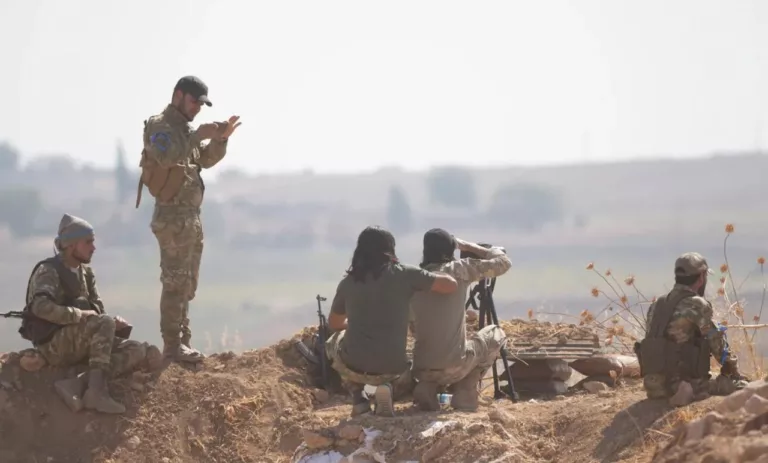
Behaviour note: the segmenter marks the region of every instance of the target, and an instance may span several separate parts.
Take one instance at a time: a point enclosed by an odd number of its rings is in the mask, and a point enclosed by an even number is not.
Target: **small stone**
[[[597,392],[597,396],[600,398],[606,398],[615,397],[616,394],[615,391],[609,390],[601,390]]]
[[[220,371],[224,369],[225,367],[225,365],[223,364],[219,364],[214,367],[215,372],[216,371]]]
[[[26,350],[23,354],[19,362],[23,369],[29,372],[34,372],[38,371],[47,365],[46,360],[37,351],[33,350]]]
[[[163,457],[161,460],[162,463],[170,463],[171,460],[167,457]]]
[[[467,427],[467,431],[470,435],[475,434],[476,434],[485,430],[486,429],[486,425],[482,423],[472,423]]]
[[[710,433],[713,424],[723,419],[723,415],[713,411],[706,414],[705,416],[690,423],[686,426],[685,435],[685,442],[694,441],[698,441],[700,440]]]
[[[608,386],[604,383],[599,381],[591,381],[583,383],[583,388],[587,391],[591,393],[596,393],[600,391],[604,391],[608,390]]]
[[[302,431],[303,438],[308,448],[313,449],[327,448],[333,445],[334,439],[317,432],[304,429]]]
[[[338,436],[344,439],[354,441],[358,440],[361,433],[363,433],[363,428],[359,425],[345,425],[338,430]]]
[[[497,408],[495,408],[488,412],[489,420],[493,422],[498,422],[504,424],[509,424],[512,420],[509,414],[504,411]]]
[[[141,443],[140,439],[136,436],[133,436],[126,440],[125,444],[128,449],[133,450],[137,448],[140,444]]]
[[[314,389],[312,392],[316,400],[321,404],[326,403],[329,399],[329,395],[327,391],[322,389]]]

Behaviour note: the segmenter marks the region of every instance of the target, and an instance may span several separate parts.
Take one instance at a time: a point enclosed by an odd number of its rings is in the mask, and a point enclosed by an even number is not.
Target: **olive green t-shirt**
[[[350,275],[346,275],[339,284],[331,308],[331,312],[347,316],[348,328],[344,335],[340,355],[346,365],[352,369],[362,373],[383,374],[400,374],[407,368],[406,348],[410,300],[414,292],[429,290],[436,278],[435,274],[414,266],[400,263],[390,265],[375,279],[369,274],[364,282],[356,282]]]

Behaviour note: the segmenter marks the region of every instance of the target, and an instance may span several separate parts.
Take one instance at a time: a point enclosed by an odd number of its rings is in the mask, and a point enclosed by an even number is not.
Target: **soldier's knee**
[[[99,330],[104,329],[108,330],[115,331],[116,327],[116,323],[114,318],[108,315],[104,314],[100,314],[96,315],[93,315],[88,318],[88,323],[98,328]]]

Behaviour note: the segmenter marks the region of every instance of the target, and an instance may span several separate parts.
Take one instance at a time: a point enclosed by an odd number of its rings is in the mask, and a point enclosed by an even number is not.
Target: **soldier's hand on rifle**
[[[87,318],[91,316],[94,316],[99,315],[98,312],[97,312],[93,310],[81,310],[81,313],[83,318]]]
[[[210,123],[206,123],[199,126],[195,132],[195,134],[199,140],[203,140],[210,139],[216,137],[219,131],[219,125],[214,122]]]
[[[241,122],[239,122],[240,116],[236,116],[232,115],[228,121],[219,123],[217,134],[220,140],[225,140],[229,138],[237,127],[241,126]]]

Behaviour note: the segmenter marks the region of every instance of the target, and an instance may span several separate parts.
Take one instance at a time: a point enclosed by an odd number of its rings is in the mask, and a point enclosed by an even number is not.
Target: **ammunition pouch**
[[[637,354],[642,377],[653,374],[660,374],[667,377],[694,378],[709,378],[710,364],[710,348],[708,340],[704,337],[700,337],[691,342],[679,344],[666,338],[646,338],[635,344],[635,350]]]
[[[141,170],[141,175],[138,187],[137,204],[140,202],[141,188],[145,185],[152,196],[162,201],[170,201],[178,194],[185,179],[185,166],[181,165],[175,165],[169,168],[159,166],[156,162],[148,157],[144,150],[140,164]]]

